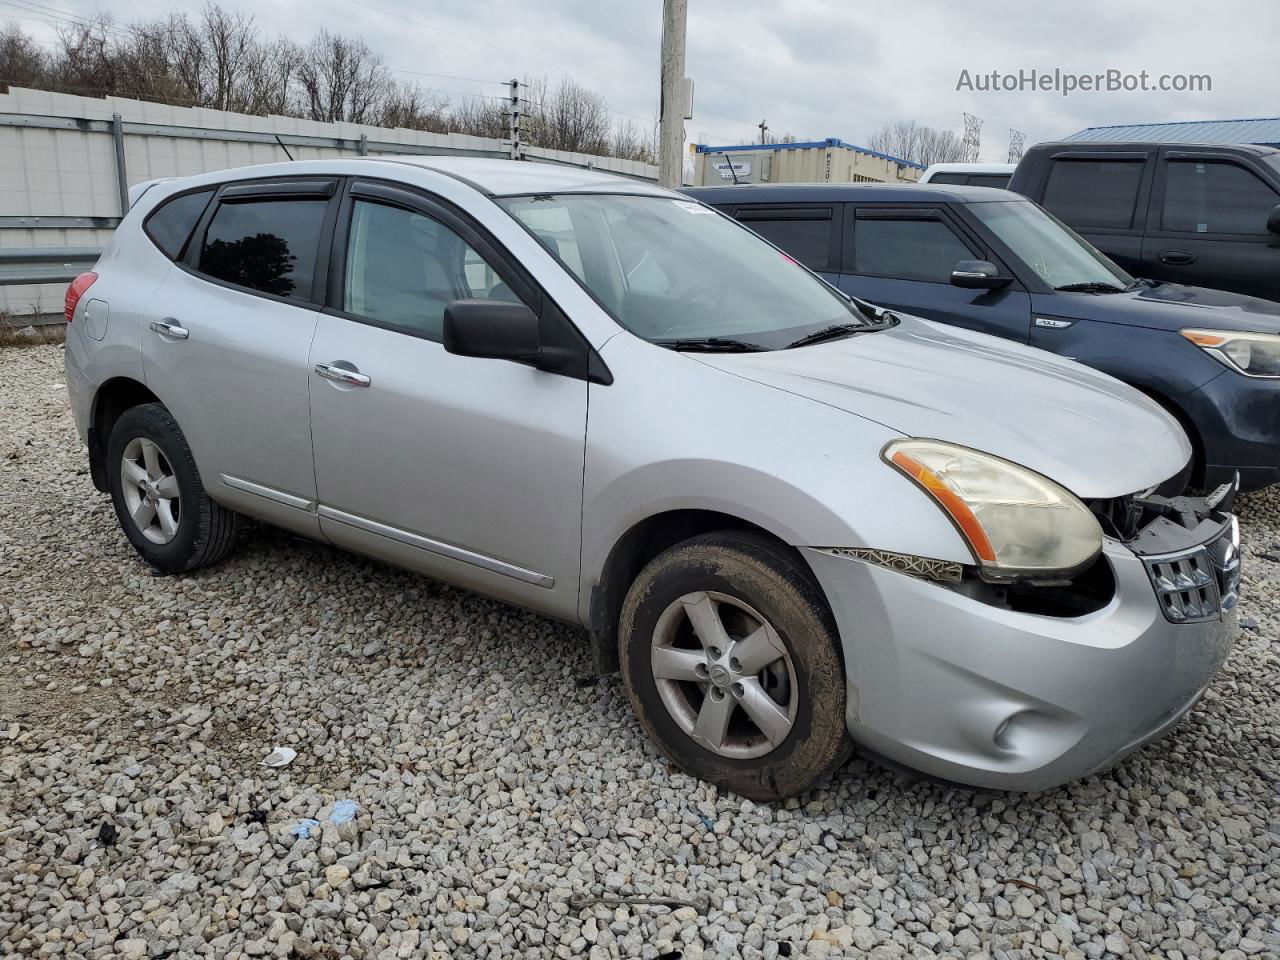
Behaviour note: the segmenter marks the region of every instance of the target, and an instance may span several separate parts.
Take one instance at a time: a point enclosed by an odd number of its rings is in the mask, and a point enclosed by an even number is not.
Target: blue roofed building
[[[740,183],[835,183],[872,182],[895,183],[917,181],[926,169],[923,165],[835,138],[814,141],[716,146],[693,144],[690,148],[695,155],[693,186]]]
[[[1280,117],[1247,119],[1194,121],[1089,127],[1063,139],[1067,141],[1088,142],[1158,142],[1181,143],[1254,144],[1280,148]]]

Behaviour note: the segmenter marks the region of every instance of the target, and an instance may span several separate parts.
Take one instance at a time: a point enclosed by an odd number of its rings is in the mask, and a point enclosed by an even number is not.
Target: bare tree
[[[61,31],[56,49],[46,54],[17,25],[0,28],[0,81],[98,96],[113,95],[259,115],[275,114],[506,139],[509,135],[509,102],[500,95],[474,94],[451,103],[416,85],[397,81],[383,59],[360,39],[321,31],[303,45],[288,37],[262,38],[253,17],[209,2],[197,17],[177,13],[120,27],[107,16],[78,20]],[[616,125],[606,98],[567,78],[554,85],[543,77],[523,81],[523,142],[548,148],[653,161],[656,154],[656,129],[625,118]]]
[[[545,79],[528,84],[534,104],[529,139],[540,146],[553,149],[602,155],[607,153],[612,130],[607,102],[604,98],[566,77],[553,90]]]
[[[442,133],[450,131],[447,101],[430,96],[415,85],[393,86],[380,106],[377,125],[384,127],[396,127]]]
[[[47,59],[37,43],[29,37],[13,22],[0,25],[0,83],[11,83],[15,85],[35,87],[47,82],[48,68]]]
[[[303,115],[310,119],[329,122],[371,123],[376,120],[379,107],[383,105],[393,88],[393,82],[381,57],[368,48],[364,41],[330,33],[322,28],[307,47],[298,69],[298,82],[302,90]]]
[[[962,139],[951,130],[939,130],[920,124],[913,120],[886,124],[868,137],[868,146],[877,151],[925,166],[940,162],[958,162],[964,160],[964,145]]]

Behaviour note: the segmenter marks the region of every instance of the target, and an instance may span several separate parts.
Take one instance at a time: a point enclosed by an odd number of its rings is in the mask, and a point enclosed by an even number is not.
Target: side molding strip
[[[551,588],[555,582],[553,577],[540,573],[450,544],[425,537],[391,526],[330,507],[322,504],[317,510],[320,517],[350,526],[444,557],[466,563],[540,587]]]
[[[316,512],[316,502],[233,476],[223,474],[219,476],[223,483],[229,487],[261,497],[265,499],[312,513]]]

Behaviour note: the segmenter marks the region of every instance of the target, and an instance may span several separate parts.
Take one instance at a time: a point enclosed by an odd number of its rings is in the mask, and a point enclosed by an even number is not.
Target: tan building
[[[895,183],[916,181],[925,171],[925,166],[832,138],[824,140],[793,143],[751,144],[724,146],[690,145],[695,157],[693,185],[706,186],[739,183],[840,183],[863,182]]]

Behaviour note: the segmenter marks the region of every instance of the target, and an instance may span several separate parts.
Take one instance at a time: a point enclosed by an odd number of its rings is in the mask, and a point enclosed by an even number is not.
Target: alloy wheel
[[[179,483],[171,465],[161,449],[155,442],[145,437],[133,437],[126,446],[121,459],[121,487],[127,511],[138,531],[151,542],[160,545],[167,544],[176,536],[180,519],[181,503]]]
[[[799,697],[792,657],[775,629],[745,601],[719,593],[702,591],[684,595],[665,608],[657,623],[651,647],[651,670],[664,706],[685,734],[704,748],[726,758],[747,759],[767,755],[784,742],[794,726]]]

